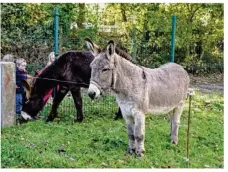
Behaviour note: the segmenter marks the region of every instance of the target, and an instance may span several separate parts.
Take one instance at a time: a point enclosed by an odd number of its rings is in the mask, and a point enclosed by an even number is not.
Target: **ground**
[[[224,75],[221,73],[214,73],[216,74],[211,74],[196,76],[190,74],[190,80],[191,82],[190,87],[194,89],[194,90],[198,90],[204,93],[218,92],[219,93],[223,94],[224,92]]]

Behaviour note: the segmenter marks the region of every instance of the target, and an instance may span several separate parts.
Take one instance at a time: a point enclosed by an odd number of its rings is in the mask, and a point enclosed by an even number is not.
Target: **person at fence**
[[[46,67],[52,64],[55,60],[55,54],[56,53],[52,52],[48,55],[48,62],[46,66]]]
[[[26,72],[26,67],[27,63],[26,63],[25,59],[21,58],[17,59],[16,60],[16,109],[17,119],[19,119],[21,114],[22,107],[24,94],[25,94],[25,91],[22,85],[22,80],[32,79],[32,76],[28,75],[27,70]]]
[[[56,53],[52,52],[48,55],[48,62],[46,66],[47,67],[51,65],[55,60],[56,58],[55,59],[55,54]],[[48,102],[46,103],[52,104],[50,103],[54,100],[50,99],[50,95],[48,94],[43,98],[46,98]],[[53,88],[50,93],[52,95],[52,99],[54,97],[54,93]],[[59,85],[57,85],[57,91],[59,89]]]
[[[52,52],[50,53],[49,53],[48,57],[48,61],[46,65],[43,69],[39,70],[38,69],[35,73],[35,76],[41,75],[39,74],[46,68],[52,64],[55,60],[55,54],[56,53]]]

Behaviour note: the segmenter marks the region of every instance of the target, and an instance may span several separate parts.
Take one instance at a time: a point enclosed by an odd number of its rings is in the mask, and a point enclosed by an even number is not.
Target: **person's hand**
[[[27,74],[27,79],[33,79],[33,76]]]

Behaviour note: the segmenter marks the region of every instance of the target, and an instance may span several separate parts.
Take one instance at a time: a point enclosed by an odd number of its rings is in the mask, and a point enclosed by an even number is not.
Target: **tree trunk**
[[[86,8],[85,7],[85,3],[79,3],[79,6],[80,10],[79,15],[77,20],[77,24],[79,28],[83,28],[83,23],[85,20],[85,12]]]

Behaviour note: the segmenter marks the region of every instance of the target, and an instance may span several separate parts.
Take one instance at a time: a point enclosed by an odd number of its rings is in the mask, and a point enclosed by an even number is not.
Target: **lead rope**
[[[188,120],[187,135],[187,155],[186,160],[187,164],[187,168],[189,168],[190,163],[189,158],[189,150],[190,136],[190,125],[191,111],[191,104],[192,96],[195,95],[192,89],[191,90],[190,89],[188,93],[189,99],[189,107]]]
[[[79,82],[71,81],[67,80],[67,81],[55,79],[48,78],[44,78],[32,76],[33,79],[38,79],[42,80],[53,81],[63,83],[77,84],[81,84],[89,86],[89,84],[83,82]]]

